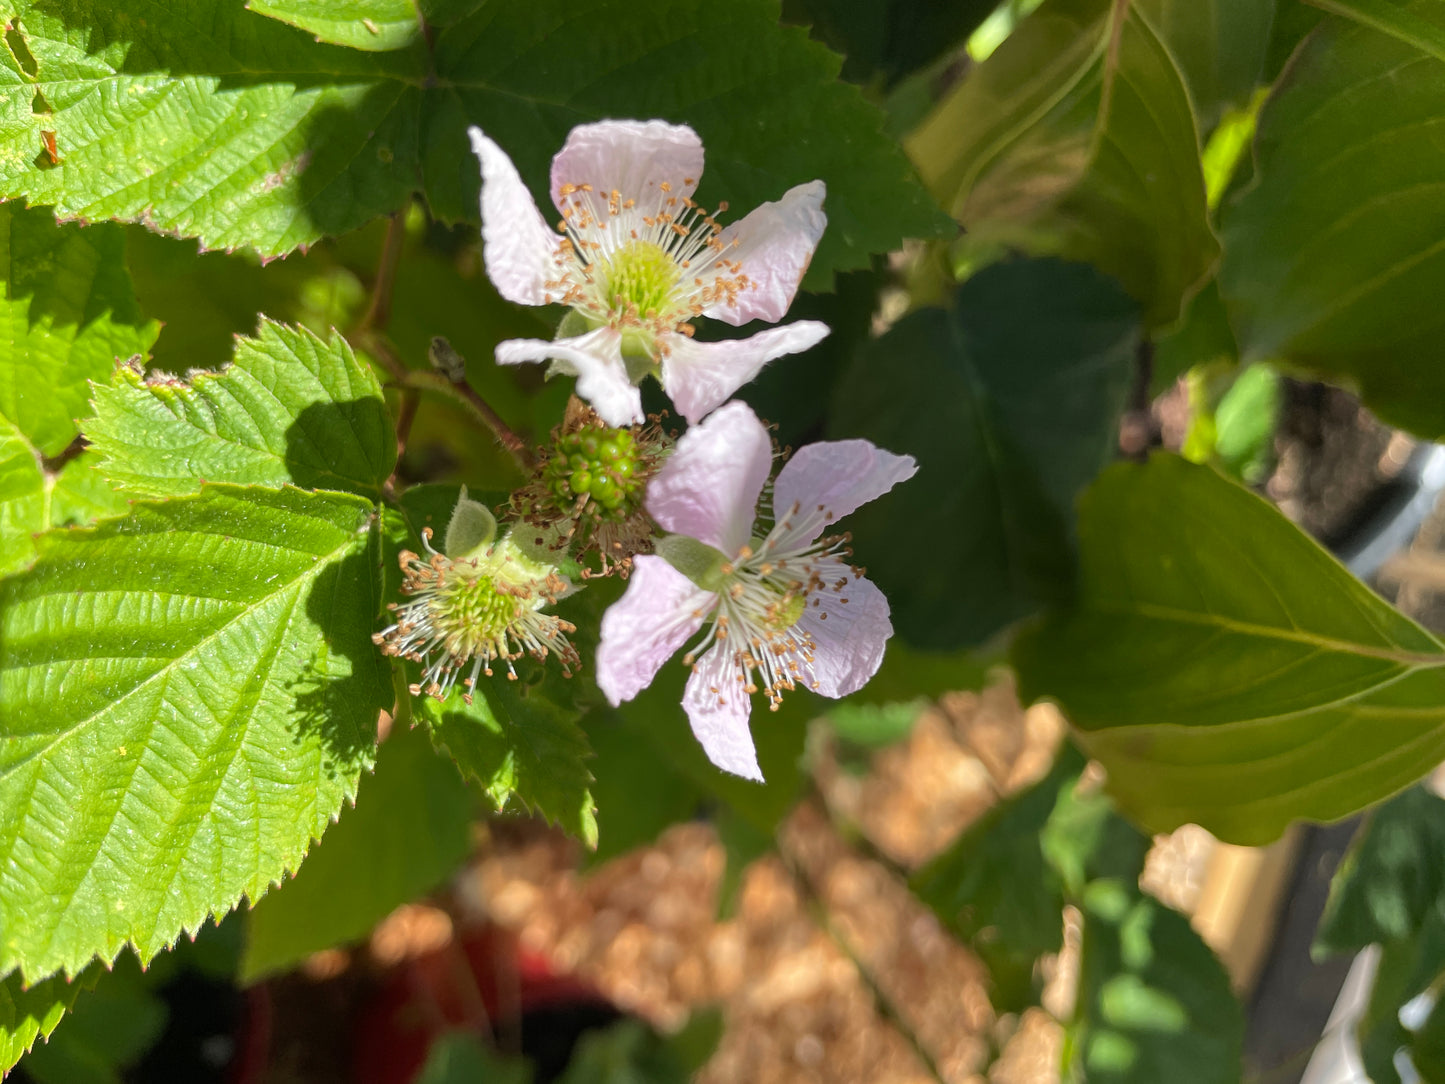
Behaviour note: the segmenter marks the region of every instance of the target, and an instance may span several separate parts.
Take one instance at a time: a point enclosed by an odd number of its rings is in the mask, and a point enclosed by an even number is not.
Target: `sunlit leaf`
[[[94,417],[84,424],[106,476],[126,491],[152,497],[194,492],[203,480],[278,485],[289,482],[302,486],[377,494],[395,464],[396,442],[378,381],[338,335],[324,341],[308,331],[264,321],[256,338],[237,340],[234,362],[218,373],[197,373],[184,380],[159,375],[148,378],[135,367],[118,368],[110,385],[95,388]]]
[[[46,1039],[54,1030],[79,995],[96,977],[89,971],[69,982],[58,976],[27,986],[17,970],[0,982],[0,1073],[7,1072],[38,1041]]]
[[[108,960],[129,940],[144,959],[246,895],[256,898],[296,865],[350,796],[372,753],[377,712],[391,700],[384,670],[370,640],[377,608],[374,583],[377,556],[368,538],[372,505],[354,496],[214,485],[194,497],[136,505],[129,515],[86,530],[51,532],[40,539],[38,560],[28,572],[0,582],[0,699],[6,704],[6,734],[0,757],[0,907],[5,929],[0,968],[19,966],[34,980],[62,968],[73,973],[95,955]]]
[[[247,8],[303,29],[321,41],[369,51],[383,51],[405,47],[422,33],[422,17],[414,0],[248,0]]]
[[[1147,465],[1121,464],[1107,470],[1082,501],[1080,521],[1081,570],[1076,604],[1020,638],[1013,653],[1025,701],[1046,695],[1058,701],[1086,747],[1109,770],[1109,787],[1125,810],[1156,832],[1192,821],[1235,843],[1267,843],[1295,819],[1335,820],[1396,792],[1445,756],[1445,652],[1434,638],[1383,602],[1268,503],[1210,469],[1159,453]]]
[[[114,227],[57,226],[48,209],[0,203],[0,274],[4,280],[4,299],[0,301],[0,417],[7,419],[42,455],[58,455],[76,434],[75,419],[84,415],[89,395],[88,380],[105,380],[118,360],[145,353],[155,340],[159,327],[140,314],[124,265],[124,232]],[[0,64],[0,98],[4,93],[4,68]]]
[[[153,228],[197,238],[208,248],[248,247],[263,255],[280,255],[399,209],[413,191],[422,191],[439,218],[477,222],[479,177],[464,131],[478,123],[513,155],[540,195],[548,161],[573,125],[606,117],[656,115],[693,124],[706,141],[709,165],[700,198],[744,210],[817,177],[829,183],[829,225],[809,280],[826,287],[834,271],[865,266],[869,253],[889,251],[907,235],[935,235],[948,227],[882,130],[883,113],[836,78],[840,60],[797,28],[780,28],[774,0],[741,0],[721,6],[698,0],[646,0],[623,7],[595,0],[554,11],[504,0],[465,5],[404,47],[376,53],[314,41],[314,33],[361,45],[366,25],[322,23],[341,7],[326,0],[262,0],[266,9],[308,27],[312,35],[227,0],[184,0],[105,7],[82,0],[23,0],[12,7],[12,48],[0,55],[0,193],[52,205],[63,215],[141,221]],[[384,38],[398,25],[389,16],[376,23]],[[385,0],[370,0],[356,15],[379,11]]]

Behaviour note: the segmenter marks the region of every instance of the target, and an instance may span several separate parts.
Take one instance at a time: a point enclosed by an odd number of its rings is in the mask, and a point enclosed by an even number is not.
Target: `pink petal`
[[[730,303],[720,303],[706,309],[704,315],[738,326],[754,319],[776,322],[786,314],[828,222],[821,207],[826,193],[825,183],[818,180],[791,188],[779,201],[762,204],[742,219],[722,231],[718,240],[729,246],[735,238],[739,244],[728,253],[728,258],[738,263],[751,284]]]
[[[644,421],[639,390],[630,382],[621,353],[621,335],[614,328],[602,327],[580,336],[552,341],[529,339],[508,340],[498,344],[495,354],[497,364],[516,364],[554,359],[562,363],[565,370],[576,374],[576,393],[588,401],[609,426],[624,426]]]
[[[596,654],[596,681],[612,706],[631,699],[649,685],[661,667],[702,624],[706,613],[714,607],[716,596],[699,588],[659,556],[636,556],[625,594],[605,612],[601,624],[601,638]]]
[[[805,515],[822,506],[825,514],[807,537],[816,537],[827,523],[840,519],[862,505],[886,493],[895,485],[913,476],[917,469],[916,461],[909,455],[898,455],[878,448],[866,439],[812,443],[799,449],[780,471],[775,483],[773,502],[775,517],[780,521],[789,514],[795,502]]]
[[[691,128],[659,121],[610,120],[573,127],[562,150],[553,158],[551,173],[551,196],[559,211],[563,209],[562,186],[590,184],[603,201],[614,189],[625,199],[634,199],[650,213],[666,182],[675,197],[691,196],[703,171],[704,155],[701,139]]]
[[[837,698],[853,693],[864,686],[877,671],[883,658],[886,642],[892,634],[888,602],[882,592],[867,579],[855,577],[853,570],[841,562],[833,561],[819,571],[823,580],[830,584],[847,577],[848,583],[836,593],[832,589],[816,590],[810,597],[808,607],[795,627],[811,636],[815,642],[813,674],[819,685],[815,691],[825,696]]]
[[[688,429],[646,490],[646,508],[665,531],[686,535],[712,546],[732,558],[750,537],[758,499],[772,467],[772,445],[765,428],[746,404],[734,401],[718,410],[700,424]]]
[[[488,275],[500,294],[508,300],[524,305],[541,305],[550,302],[545,283],[557,276],[553,261],[560,242],[559,235],[549,228],[507,154],[477,127],[471,127],[469,133],[474,151],[480,161],[482,174],[481,208],[484,261]]]
[[[669,351],[661,361],[661,382],[678,411],[692,424],[726,401],[740,387],[751,381],[766,363],[780,356],[808,350],[828,335],[829,327],[817,321],[800,321],[779,328],[769,329],[745,339],[713,342],[698,342],[683,335],[669,337],[666,344]]]
[[[726,771],[759,782],[764,781],[749,728],[751,698],[742,688],[741,673],[730,654],[717,645],[707,651],[697,662],[686,686],[682,703],[694,733],[712,763]]]

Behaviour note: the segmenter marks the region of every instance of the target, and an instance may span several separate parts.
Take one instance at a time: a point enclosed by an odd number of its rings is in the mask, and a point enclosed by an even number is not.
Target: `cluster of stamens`
[[[412,599],[404,604],[389,604],[396,622],[372,638],[385,655],[410,659],[423,667],[423,680],[408,687],[414,696],[423,693],[444,701],[470,660],[470,673],[462,680],[464,701],[470,705],[479,675],[493,676],[493,662],[504,662],[509,679],[516,680],[515,661],[528,654],[540,660],[556,654],[567,677],[580,661],[566,634],[576,632],[575,626],[557,616],[539,612],[543,606],[554,604],[570,585],[553,571],[537,577],[517,570],[515,557],[490,551],[484,558],[453,560],[432,548],[430,528],[422,531],[427,558],[405,549],[399,556],[404,579],[401,591]]]
[[[718,593],[717,616],[701,642],[692,647],[683,659],[689,667],[707,650],[730,652],[735,689],[709,688],[722,705],[730,691],[751,694],[762,689],[774,711],[780,706],[783,692],[795,689],[800,683],[811,689],[819,688],[813,665],[817,644],[811,633],[799,623],[808,609],[816,610],[819,621],[825,621],[832,606],[849,604],[848,586],[865,573],[848,564],[850,535],[812,537],[832,516],[822,504],[805,514],[796,503],[764,538],[743,546],[734,559],[720,567],[724,582]]]
[[[676,194],[671,184],[663,181],[648,208],[614,190],[602,192],[589,184],[566,184],[561,187],[562,220],[557,225],[563,236],[555,256],[556,277],[546,283],[549,301],[569,305],[597,324],[641,334],[641,348],[656,360],[667,353],[666,333],[693,334],[689,321],[717,303],[733,303],[740,292],[753,286],[739,262],[726,258],[737,239],[724,243],[717,219],[689,197]]]

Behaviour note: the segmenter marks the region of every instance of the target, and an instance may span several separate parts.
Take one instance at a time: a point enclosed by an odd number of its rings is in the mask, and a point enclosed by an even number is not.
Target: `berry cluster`
[[[628,518],[640,508],[645,479],[639,471],[635,440],[631,430],[589,425],[577,431],[563,434],[556,442],[554,453],[542,469],[543,480],[547,490],[555,500],[557,511],[570,511],[583,497],[595,504],[598,518],[619,522]]]

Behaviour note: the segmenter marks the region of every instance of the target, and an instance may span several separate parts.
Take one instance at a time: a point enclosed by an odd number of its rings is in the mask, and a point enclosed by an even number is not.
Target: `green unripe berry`
[[[613,508],[620,503],[623,495],[621,488],[609,477],[601,475],[593,478],[590,488],[591,495],[606,507]]]

